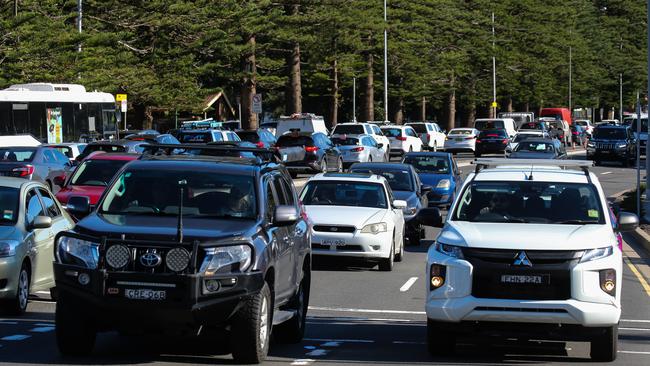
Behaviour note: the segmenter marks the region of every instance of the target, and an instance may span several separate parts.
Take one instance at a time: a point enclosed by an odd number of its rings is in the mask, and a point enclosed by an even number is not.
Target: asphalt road
[[[419,247],[407,247],[403,263],[397,263],[393,272],[383,272],[362,263],[335,259],[315,259],[306,339],[298,345],[273,344],[266,365],[329,365],[352,364],[358,365],[471,364],[518,364],[525,363],[565,365],[588,361],[589,344],[580,342],[528,342],[461,339],[456,356],[444,358],[433,358],[426,352],[426,319],[424,313],[425,259],[426,251],[438,229],[429,229],[426,240]],[[100,334],[92,357],[76,359],[64,359],[57,353],[54,334],[54,303],[47,301],[32,301],[25,316],[17,318],[0,318],[0,364],[5,365],[47,365],[54,364],[83,365],[87,364],[118,365],[150,364],[155,365],[232,364],[225,340],[217,336],[196,338],[174,338],[158,336],[121,336],[115,333]],[[627,236],[625,251],[629,256],[624,267],[623,294],[623,313],[619,334],[619,356],[614,365],[650,365],[650,294],[641,286],[644,280],[631,270],[631,265],[648,266],[648,255]],[[609,196],[635,185],[636,176],[633,169],[613,165],[594,168]],[[464,174],[471,169],[469,156],[458,156]]]

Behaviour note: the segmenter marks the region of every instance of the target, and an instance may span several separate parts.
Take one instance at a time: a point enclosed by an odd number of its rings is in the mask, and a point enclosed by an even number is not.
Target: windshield
[[[334,130],[332,134],[363,134],[365,133],[363,125],[337,125]]]
[[[13,148],[0,148],[0,161],[5,162],[30,162],[33,160],[36,150],[35,148],[11,147]]]
[[[349,172],[358,173],[364,173],[375,174],[380,175],[386,178],[389,183],[390,188],[394,191],[413,191],[411,177],[408,170],[398,170],[390,169],[384,170],[376,168],[368,169],[370,168],[353,168]]]
[[[447,157],[441,156],[408,156],[404,159],[404,163],[412,165],[418,172],[423,172],[439,174],[449,174],[449,161]]]
[[[86,160],[75,170],[70,183],[72,185],[95,186],[107,186],[115,174],[127,161],[123,160]]]
[[[529,181],[511,182],[474,181],[464,190],[452,218],[458,221],[481,222],[510,222],[525,223],[530,222],[546,224],[605,224],[604,217],[598,194],[592,184],[540,182]]]
[[[358,145],[359,141],[359,139],[355,138],[349,138],[333,137],[331,140],[333,144],[338,145],[344,145],[342,146],[348,145],[352,146],[353,145]]]
[[[220,133],[215,135],[208,131],[203,132],[182,132],[179,137],[180,143],[204,143],[216,141],[222,141]]]
[[[545,152],[549,152],[549,153],[554,151],[554,146],[550,143],[546,142],[532,141],[521,141],[517,146],[515,150],[517,152],[523,152],[521,151],[530,152],[539,152],[537,153]]]
[[[540,136],[529,134],[517,134],[514,138],[513,142],[518,143],[527,139],[538,137]]]
[[[387,208],[387,200],[383,185],[374,183],[350,182],[320,181],[314,181],[307,184],[301,196],[302,202],[306,205],[345,206],[379,208]]]
[[[256,215],[256,197],[253,177],[202,171],[172,170],[135,170],[123,172],[108,191],[102,204],[100,213],[109,214],[167,216],[177,216],[180,203],[180,189],[179,182],[184,182],[183,203],[183,214],[197,217],[254,219]]]
[[[504,122],[499,120],[495,121],[476,121],[475,124],[474,128],[478,130],[495,129],[503,129],[504,127]]]
[[[0,187],[0,209],[2,212],[2,216],[0,216],[0,225],[12,225],[16,222],[18,215],[19,188],[4,187]]]
[[[622,140],[626,139],[626,130],[619,128],[597,128],[594,132],[594,139],[603,139]]]
[[[386,137],[401,137],[402,131],[400,128],[381,128],[381,130]]]
[[[427,129],[425,124],[419,123],[421,124],[409,124],[408,126],[412,127],[417,133],[427,133]]]

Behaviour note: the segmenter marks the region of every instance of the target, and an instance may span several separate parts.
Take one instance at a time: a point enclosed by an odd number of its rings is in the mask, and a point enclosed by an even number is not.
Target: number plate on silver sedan
[[[343,240],[324,240],[323,243],[323,245],[330,246],[342,246],[346,245],[345,241]]]
[[[158,301],[165,300],[166,296],[166,291],[162,290],[140,289],[125,289],[124,292],[126,298],[140,300],[154,300]]]
[[[544,284],[548,283],[548,279],[546,276],[538,275],[501,275],[501,283],[524,284]]]

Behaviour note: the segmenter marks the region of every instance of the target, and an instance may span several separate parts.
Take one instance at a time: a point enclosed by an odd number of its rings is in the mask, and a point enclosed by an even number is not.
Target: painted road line
[[[44,333],[49,332],[55,330],[55,327],[51,326],[45,326],[41,327],[37,327],[32,329],[30,329],[30,332]]]
[[[296,359],[289,365],[294,366],[305,366],[309,365],[315,361],[316,360],[310,359]]]
[[[408,280],[407,280],[405,284],[400,288],[400,292],[405,292],[409,290],[413,284],[417,281],[418,277],[412,277]]]
[[[648,283],[635,266],[627,260],[625,262],[637,278],[640,283],[644,289],[647,295],[650,297],[650,286]]]
[[[307,341],[318,342],[330,342],[351,343],[372,343],[376,342],[374,340],[362,339],[333,339],[311,338],[305,338],[303,339]]]
[[[309,306],[309,310],[318,311],[342,312],[361,313],[368,313],[391,314],[403,314],[424,315],[427,313],[423,311],[414,311],[392,310],[366,309],[341,308],[327,307]]]
[[[644,328],[630,328],[620,327],[617,329],[622,330],[635,331],[650,332],[650,329]]]
[[[0,338],[0,340],[5,341],[19,341],[30,338],[32,336],[28,335],[23,335],[19,334],[17,335],[13,335]]]
[[[650,352],[646,351],[617,351],[618,353],[633,354],[650,355]]]
[[[607,171],[602,173],[601,174],[601,175],[605,175],[612,174],[612,172],[611,171]]]
[[[650,323],[650,320],[645,320],[627,319],[622,319],[619,321],[623,322],[638,323]]]

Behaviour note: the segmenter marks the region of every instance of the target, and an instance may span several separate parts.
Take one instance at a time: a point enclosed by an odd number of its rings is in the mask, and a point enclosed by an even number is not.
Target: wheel
[[[273,307],[272,303],[271,292],[267,283],[265,283],[260,292],[246,299],[241,307],[233,316],[231,324],[231,349],[234,360],[239,363],[250,364],[254,364],[261,363],[266,357],[268,352],[272,323],[272,311]]]
[[[63,356],[84,356],[90,354],[94,347],[97,332],[92,322],[92,317],[87,315],[85,311],[79,306],[68,300],[62,295],[56,303],[55,322],[55,328],[56,340],[59,351]]]
[[[420,244],[420,234],[419,230],[413,232],[408,234],[408,236],[409,244],[413,246],[419,246]]]
[[[595,166],[599,166],[601,165],[601,161],[599,160],[594,160],[594,164]]]
[[[343,173],[343,163],[342,159],[339,159],[338,162],[337,168],[337,172],[341,173],[342,171]]]
[[[456,337],[455,333],[446,330],[442,331],[436,322],[428,319],[427,322],[427,346],[429,353],[433,356],[450,355],[454,353],[456,342]]]
[[[289,303],[289,308],[296,311],[296,315],[285,322],[274,327],[273,332],[273,337],[281,342],[294,344],[301,342],[304,336],[305,328],[310,292],[310,284],[311,272],[309,267],[305,271],[303,268],[303,278],[299,286],[298,292],[294,296]]]
[[[21,315],[25,313],[27,307],[30,290],[30,273],[28,264],[23,264],[20,270],[18,277],[18,283],[16,289],[16,296],[12,299],[7,302],[5,310],[8,314],[13,315]]]
[[[396,262],[400,262],[403,260],[404,250],[404,243],[402,240],[402,244],[400,246],[399,252],[395,255],[394,260]],[[393,247],[395,244],[395,238],[393,238]]]
[[[395,255],[394,253],[395,249],[395,243],[393,242],[391,246],[391,248],[390,253],[388,258],[382,258],[380,261],[378,266],[380,271],[392,271],[394,263],[394,259]]]
[[[618,334],[618,326],[611,326],[613,327],[604,328],[604,333],[591,340],[591,346],[590,355],[593,361],[606,362],[611,362],[615,360],[617,356]]]
[[[324,157],[321,162],[320,165],[320,170],[322,173],[326,173],[328,170],[327,162],[325,157]]]

